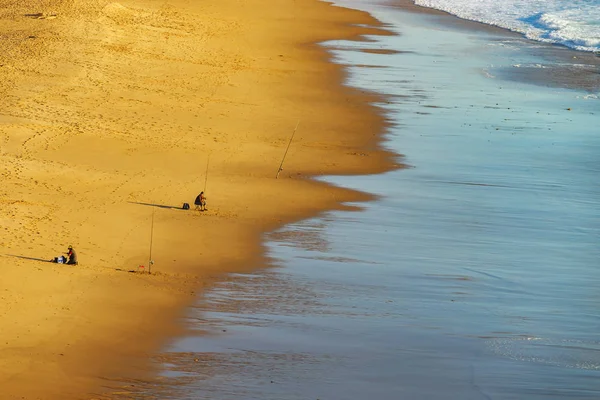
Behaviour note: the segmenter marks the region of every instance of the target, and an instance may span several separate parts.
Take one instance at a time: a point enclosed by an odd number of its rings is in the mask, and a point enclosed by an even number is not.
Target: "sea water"
[[[514,66],[541,62],[527,50],[532,43],[505,35],[455,29],[443,23],[443,17],[412,14],[362,1],[350,3],[367,9],[402,35],[369,38],[366,42],[333,41],[325,44],[350,73],[347,84],[388,95],[380,106],[393,124],[388,130],[386,146],[402,154],[409,168],[380,175],[326,178],[331,183],[378,194],[381,199],[361,205],[361,212],[330,212],[265,236],[275,267],[230,277],[208,293],[189,311],[188,322],[199,333],[174,342],[160,360],[168,360],[159,399],[462,399],[600,399],[600,184],[600,103],[594,92],[527,84],[509,79]],[[363,49],[397,50],[377,54]]]
[[[501,27],[525,34],[528,38],[541,41],[560,44],[580,50],[596,52],[600,51],[600,0],[443,0],[415,0],[416,4],[449,12],[459,17]]]

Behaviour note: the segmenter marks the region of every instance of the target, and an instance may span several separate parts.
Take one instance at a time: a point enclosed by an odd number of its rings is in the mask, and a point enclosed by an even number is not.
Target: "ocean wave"
[[[598,95],[594,94],[586,94],[588,95],[578,96],[577,97],[577,98],[581,98],[585,100],[596,100],[600,98]]]
[[[512,66],[516,68],[530,68],[541,69],[545,69],[550,68],[547,66],[542,64],[536,63],[532,64],[513,64]]]
[[[595,7],[589,7],[586,9],[579,8],[575,10],[565,10],[558,12],[539,13],[521,20],[536,28],[526,32],[526,36],[532,39],[562,44],[583,51],[600,51],[600,4]]]
[[[586,341],[567,338],[512,337],[504,338],[491,338],[486,341],[492,352],[510,359],[535,363],[540,364],[559,366],[567,368],[591,370],[600,370],[600,342],[594,341]]]
[[[600,52],[600,0],[572,0],[568,2],[557,0],[482,0],[477,1],[465,0],[415,0],[416,4],[426,7],[438,9],[448,12],[462,18],[476,21],[500,27],[524,34],[528,38],[542,42],[559,44],[582,51],[595,52]]]

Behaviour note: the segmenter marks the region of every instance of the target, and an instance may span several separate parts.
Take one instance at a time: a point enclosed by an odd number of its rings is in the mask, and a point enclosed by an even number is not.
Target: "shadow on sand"
[[[121,272],[134,273],[143,273],[143,272],[135,270],[128,270],[120,268],[115,268],[115,271]]]
[[[128,203],[133,204],[148,206],[166,209],[174,209],[183,210],[183,207],[179,206],[180,207],[166,205],[149,203],[138,202],[128,201]]]
[[[24,259],[28,260],[32,260],[36,261],[52,263],[52,260],[44,259],[39,258],[31,257],[17,255],[7,254],[3,254],[6,256]]]

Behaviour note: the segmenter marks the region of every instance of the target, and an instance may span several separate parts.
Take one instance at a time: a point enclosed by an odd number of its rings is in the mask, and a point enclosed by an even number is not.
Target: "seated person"
[[[194,202],[195,206],[196,209],[200,209],[201,211],[205,211],[206,209],[206,197],[204,194],[204,192],[201,192],[196,198]]]
[[[78,264],[76,252],[75,251],[71,245],[69,245],[68,248],[67,257],[68,255],[68,260],[66,264],[72,265],[76,265]]]

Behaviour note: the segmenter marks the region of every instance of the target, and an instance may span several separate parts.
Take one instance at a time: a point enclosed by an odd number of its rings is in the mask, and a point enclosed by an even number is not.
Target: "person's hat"
[[[70,245],[69,244],[68,249],[73,249],[72,245]]]

